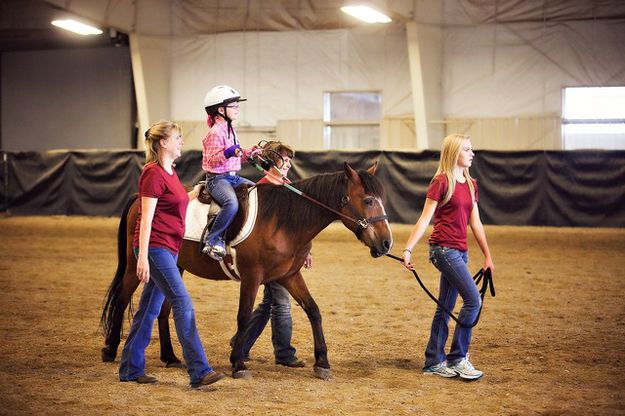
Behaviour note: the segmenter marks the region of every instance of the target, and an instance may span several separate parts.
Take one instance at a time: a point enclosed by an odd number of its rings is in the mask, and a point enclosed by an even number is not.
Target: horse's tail
[[[129,211],[132,205],[139,195],[135,194],[128,201],[121,215],[118,231],[118,264],[116,272],[106,294],[100,324],[102,328],[105,338],[108,339],[114,323],[115,316],[121,313],[123,316],[124,310],[119,311],[120,307],[118,300],[122,294],[123,280],[127,265],[127,257],[126,253],[127,241],[127,219]]]

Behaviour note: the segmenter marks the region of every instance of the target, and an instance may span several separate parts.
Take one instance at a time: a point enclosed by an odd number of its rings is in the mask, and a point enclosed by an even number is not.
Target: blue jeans
[[[233,220],[237,213],[239,206],[235,191],[235,188],[242,184],[254,185],[255,183],[238,175],[231,175],[227,173],[215,175],[211,177],[207,177],[207,181],[206,185],[213,198],[222,208],[217,215],[210,231],[206,236],[205,243],[210,245],[214,244],[216,239],[222,239],[225,232]]]
[[[248,326],[244,335],[244,356],[248,356],[251,349],[255,342],[262,332],[270,318],[272,326],[272,341],[276,361],[281,362],[287,362],[292,361],[295,357],[296,349],[291,345],[292,329],[292,323],[290,297],[289,293],[283,286],[276,282],[273,282],[265,284],[263,300],[253,312]]]
[[[467,267],[468,257],[468,252],[432,244],[430,248],[430,260],[441,273],[440,282],[439,302],[452,312],[459,293],[464,302],[458,317],[461,322],[469,324],[474,322],[479,312],[481,301],[478,289]],[[425,351],[425,367],[437,364],[447,360],[448,364],[454,364],[467,356],[473,328],[467,328],[456,325],[453,339],[451,345],[449,354],[445,356],[445,346],[448,336],[448,322],[450,317],[438,306],[432,322],[430,338]]]
[[[174,321],[178,339],[181,344],[191,383],[199,382],[205,375],[213,371],[207,360],[195,323],[195,315],[191,299],[183,283],[177,264],[177,255],[164,248],[154,247],[149,247],[148,256],[150,271],[150,278],[143,290],[138,308],[134,316],[130,330],[123,349],[118,377],[123,381],[130,381],[145,374],[145,350],[150,342],[153,324],[159,313],[165,298],[169,300],[172,306]],[[136,256],[139,249],[135,249]]]

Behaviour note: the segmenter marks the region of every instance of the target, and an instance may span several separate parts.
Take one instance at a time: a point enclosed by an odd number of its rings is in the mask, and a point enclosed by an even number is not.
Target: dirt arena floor
[[[294,305],[294,343],[308,367],[293,370],[273,364],[269,327],[252,350],[251,380],[235,380],[229,377],[206,390],[191,390],[185,370],[164,368],[160,361],[156,332],[147,353],[147,371],[161,381],[151,386],[117,382],[117,363],[102,363],[99,355],[104,342],[98,328],[103,298],[116,267],[116,218],[52,217],[1,217],[0,222],[0,388],[0,414],[186,415],[193,414],[267,415],[271,414],[376,415],[624,415],[625,411],[625,305],[623,298],[625,246],[625,229],[585,229],[487,226],[487,233],[497,269],[494,275],[497,298],[487,298],[480,323],[474,333],[470,360],[486,374],[480,381],[470,382],[422,375],[420,370],[434,306],[408,271],[389,258],[372,259],[361,244],[340,224],[333,224],[314,241],[314,268],[305,272],[306,280],[321,309],[333,376],[331,381],[316,380],[312,373],[313,354],[310,327],[302,309]],[[185,279],[197,311],[199,330],[212,366],[230,376],[228,341],[234,332],[239,285],[233,282],[214,282],[187,275]],[[415,251],[418,268],[429,287],[436,291],[437,280],[433,267],[426,262],[426,246],[420,243]],[[411,227],[394,224],[395,254],[400,251]],[[482,255],[471,240],[472,270],[479,269]],[[177,355],[182,354],[173,333]]]

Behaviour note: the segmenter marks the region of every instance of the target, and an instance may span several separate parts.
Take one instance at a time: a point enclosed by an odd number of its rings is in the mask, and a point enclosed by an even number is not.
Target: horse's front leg
[[[237,318],[237,331],[235,335],[233,346],[230,357],[230,361],[232,365],[232,374],[233,378],[249,378],[251,375],[244,362],[244,355],[243,351],[246,331],[250,320],[259,285],[260,280],[255,278],[253,274],[242,274],[239,303]]]
[[[323,332],[321,315],[318,306],[310,294],[300,271],[294,275],[280,282],[304,310],[308,317],[312,327],[314,342],[314,352],[315,356],[314,375],[319,378],[326,380],[331,379],[331,371],[327,356],[327,348]]]

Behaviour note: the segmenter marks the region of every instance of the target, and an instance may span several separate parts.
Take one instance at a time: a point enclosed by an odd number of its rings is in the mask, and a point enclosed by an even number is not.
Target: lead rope
[[[495,290],[492,275],[490,268],[485,269],[487,270],[480,269],[473,277],[473,279],[478,286],[481,281],[483,285],[479,289],[481,300],[480,308],[477,316],[474,322],[470,325],[462,322],[450,311],[442,305],[430,291],[426,287],[414,269],[411,270],[416,279],[421,287],[432,300],[448,315],[460,326],[466,328],[472,328],[477,325],[478,321],[479,321],[483,305],[484,298],[487,291],[490,291],[491,296],[495,298]],[[391,254],[387,254],[385,255],[400,262],[403,264],[403,259]]]

